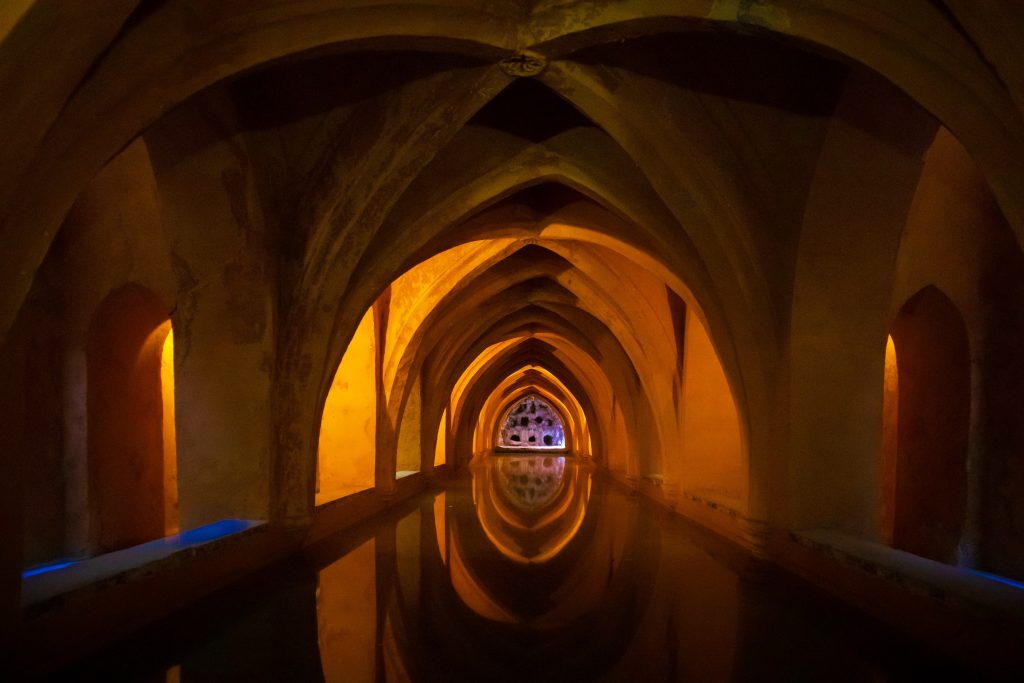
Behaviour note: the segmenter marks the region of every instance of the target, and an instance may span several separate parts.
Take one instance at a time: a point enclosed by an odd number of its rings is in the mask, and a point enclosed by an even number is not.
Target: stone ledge
[[[139,581],[170,570],[175,566],[191,561],[199,555],[214,552],[247,536],[266,531],[267,523],[255,520],[222,520],[186,532],[90,558],[75,561],[58,569],[36,574],[23,579],[21,595],[26,618],[31,619],[89,593],[100,592],[111,586]]]
[[[663,486],[660,477],[634,477],[618,471],[605,471],[605,475],[612,482],[634,495],[640,495],[657,505],[727,540],[758,559],[765,559],[768,536],[768,526],[763,521],[752,519],[726,504],[692,492],[679,490],[672,486]]]
[[[316,506],[312,525],[306,530],[304,545],[314,544],[332,535],[400,503],[433,485],[447,476],[447,469],[426,473],[419,471],[409,472],[395,480],[394,489],[387,494],[375,488],[365,489]]]
[[[996,618],[1007,621],[1009,626],[1018,630],[1024,628],[1024,585],[970,569],[951,566],[872,542],[859,539],[834,530],[817,529],[789,532],[790,540],[845,566],[853,568],[890,582],[913,594],[937,601],[956,610],[989,620]]]

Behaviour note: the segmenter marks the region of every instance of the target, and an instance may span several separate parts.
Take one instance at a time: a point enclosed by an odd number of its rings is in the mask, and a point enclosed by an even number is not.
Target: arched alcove
[[[578,374],[579,368],[572,368],[553,357],[545,359],[538,357],[529,360],[513,352],[503,360],[496,358],[496,363],[474,381],[469,393],[460,397],[456,405],[467,437],[464,441],[474,460],[495,451],[539,450],[543,452],[564,451],[581,458],[593,457],[591,427],[598,427],[602,419],[594,412],[590,391],[582,386]],[[529,415],[529,405],[519,414],[513,413],[519,405],[528,403],[531,396],[539,398],[561,421],[564,446],[543,447],[543,434],[539,435],[540,448],[529,449],[506,437],[506,446],[501,443],[503,427],[514,427],[528,434],[520,440],[529,446],[529,430],[547,424],[536,422],[537,414]],[[528,417],[528,425],[521,424],[524,416]]]
[[[891,343],[887,345],[885,381],[882,478],[882,534],[894,547],[941,562],[956,563],[967,510],[967,458],[970,427],[971,373],[968,338],[965,324],[953,303],[937,287],[928,286],[913,296],[900,310],[891,327]]]
[[[89,329],[87,347],[87,385],[90,546],[94,552],[107,552],[149,541],[178,531],[177,495],[173,397],[173,340],[166,308],[154,294],[140,285],[128,284],[109,295],[100,306]]]

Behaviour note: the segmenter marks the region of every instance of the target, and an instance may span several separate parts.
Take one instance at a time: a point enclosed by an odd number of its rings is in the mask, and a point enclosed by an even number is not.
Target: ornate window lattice
[[[503,448],[526,449],[565,449],[564,429],[560,416],[549,404],[537,395],[530,394],[515,403],[506,414],[499,436],[498,446]]]

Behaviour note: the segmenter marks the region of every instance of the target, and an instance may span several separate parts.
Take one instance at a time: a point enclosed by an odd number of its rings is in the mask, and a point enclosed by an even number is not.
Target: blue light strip
[[[51,564],[33,567],[33,568],[26,570],[22,573],[22,578],[28,578],[42,574],[66,568],[78,563],[75,561],[64,561]]]
[[[253,526],[253,522],[237,519],[226,519],[183,532],[176,536],[167,539],[177,546],[189,546],[205,543],[243,531]]]
[[[1011,586],[1018,589],[1024,589],[1024,583],[1005,577],[978,570],[967,570],[974,574],[1003,584]]]
[[[178,534],[85,560],[61,560],[27,569],[22,574],[23,580],[80,564],[89,564],[100,558],[116,556],[121,556],[120,562],[125,566],[157,560],[180,550],[205,544],[246,530],[261,523],[256,521],[237,519],[225,519],[183,532]]]

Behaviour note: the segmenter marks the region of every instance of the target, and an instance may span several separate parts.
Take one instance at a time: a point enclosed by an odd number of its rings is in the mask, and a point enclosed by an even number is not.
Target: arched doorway
[[[93,552],[104,553],[162,537],[178,531],[176,467],[173,402],[173,340],[167,310],[153,292],[131,283],[110,294],[99,307],[89,331],[87,347],[87,373],[90,542]]]
[[[882,514],[883,538],[894,547],[941,562],[956,563],[967,507],[967,456],[970,425],[970,360],[968,339],[965,324],[952,302],[934,286],[928,286],[907,301],[892,324],[886,357],[883,438]]]

